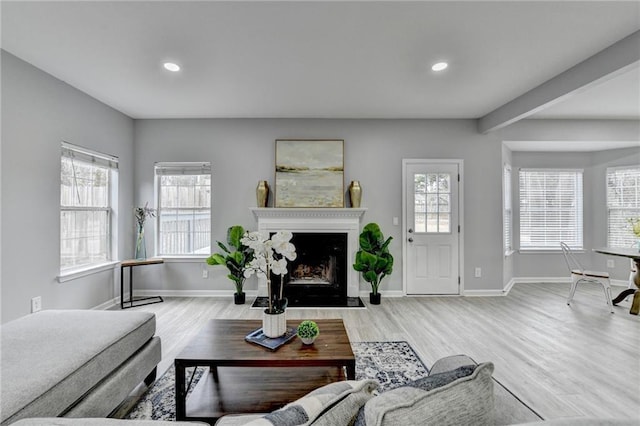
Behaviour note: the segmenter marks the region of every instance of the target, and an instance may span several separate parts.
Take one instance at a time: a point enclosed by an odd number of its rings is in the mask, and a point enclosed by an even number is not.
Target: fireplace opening
[[[284,295],[288,298],[290,306],[303,305],[320,306],[345,304],[347,299],[347,233],[304,233],[294,233],[291,241],[296,247],[297,258],[288,265],[288,273],[284,278]],[[272,277],[272,279],[280,279],[280,277]]]
[[[283,296],[287,298],[289,307],[365,307],[359,297],[348,297],[348,233],[342,233],[294,232],[291,241],[296,247],[296,259],[288,262],[286,275],[282,276],[271,274],[272,283],[283,283]],[[268,302],[266,297],[257,297],[252,307],[266,307]],[[279,291],[279,286],[275,285],[271,291]]]

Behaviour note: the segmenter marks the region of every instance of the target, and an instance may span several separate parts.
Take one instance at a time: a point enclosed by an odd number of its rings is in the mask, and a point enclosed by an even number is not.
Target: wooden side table
[[[133,298],[133,268],[139,266],[157,264],[163,264],[165,260],[157,258],[152,258],[150,259],[138,259],[126,260],[121,262],[121,280],[120,284],[121,296],[121,309],[125,309],[150,304],[163,302],[162,296],[154,296],[139,298]],[[124,269],[129,267],[129,300],[124,300]],[[144,303],[137,303],[142,302]]]

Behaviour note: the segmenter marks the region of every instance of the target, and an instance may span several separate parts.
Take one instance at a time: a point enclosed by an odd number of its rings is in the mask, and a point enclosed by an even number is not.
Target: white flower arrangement
[[[274,313],[284,311],[286,304],[286,300],[283,296],[283,280],[281,279],[279,291],[275,295],[272,291],[270,273],[283,277],[288,273],[287,268],[288,260],[294,261],[297,256],[295,247],[290,241],[293,234],[289,231],[279,231],[270,237],[268,232],[264,231],[245,232],[245,236],[241,239],[241,243],[253,250],[254,257],[248,264],[243,272],[246,279],[255,273],[259,277],[266,278],[268,290],[269,312]],[[275,296],[279,293],[279,297]]]

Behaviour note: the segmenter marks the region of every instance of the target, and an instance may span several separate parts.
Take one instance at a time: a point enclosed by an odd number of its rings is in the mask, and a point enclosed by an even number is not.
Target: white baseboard
[[[511,280],[516,284],[525,283],[523,284],[538,283],[570,283],[572,278],[566,277],[516,277]],[[624,280],[611,279],[610,281],[612,286],[628,287],[628,281]]]
[[[504,295],[508,295],[511,290],[515,284],[515,281],[512,277],[511,280],[507,283],[503,289]]]
[[[93,310],[108,310],[113,307],[115,306],[119,306],[120,300],[119,296],[118,298],[114,298],[92,308],[90,309]]]
[[[629,281],[625,280],[617,280],[611,279],[611,285],[614,286],[628,287],[629,285]]]
[[[235,291],[230,289],[228,290],[135,290],[134,292],[135,296],[139,296],[148,297],[152,296],[173,297],[232,297]],[[258,294],[256,289],[251,291],[245,291],[247,297],[254,297]]]
[[[505,294],[504,290],[500,289],[493,289],[489,290],[465,290],[463,294],[463,296],[468,297],[489,297],[504,296]]]
[[[526,283],[570,283],[572,278],[565,276],[562,277],[515,277],[512,279],[515,284]]]
[[[395,298],[399,297],[403,297],[406,295],[401,291],[395,290],[397,291],[379,291],[382,297]],[[366,291],[360,290],[359,295],[359,297],[368,299],[370,292],[371,291]]]

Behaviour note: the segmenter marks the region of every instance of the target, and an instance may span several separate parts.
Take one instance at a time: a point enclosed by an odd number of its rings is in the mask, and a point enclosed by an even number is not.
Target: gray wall
[[[2,252],[1,288],[2,302],[2,323],[30,312],[30,299],[35,296],[42,296],[43,309],[60,308],[91,308],[115,297],[113,272],[109,271],[58,284],[60,241],[60,144],[62,140],[120,157],[119,190],[119,207],[118,224],[120,231],[118,250],[121,256],[131,256],[133,229],[132,207],[133,191],[132,159],[133,155],[133,120],[2,50],[2,151],[1,160]]]
[[[345,183],[358,179],[363,187],[362,207],[368,208],[362,222],[378,222],[385,234],[394,237],[391,249],[396,261],[394,272],[381,286],[381,291],[402,291],[402,243],[401,226],[394,226],[392,220],[402,216],[402,158],[464,159],[464,248],[466,290],[502,289],[501,186],[501,144],[495,137],[477,134],[474,120],[334,120],[312,119],[177,119],[172,120],[136,120],[135,153],[135,201],[139,204],[154,200],[153,166],[156,161],[211,161],[213,169],[213,202],[212,223],[214,240],[224,240],[227,227],[237,223],[254,230],[257,224],[248,208],[255,205],[255,188],[260,178],[274,184],[275,140],[281,138],[322,139],[345,139]],[[151,270],[139,278],[140,288],[199,291],[232,289],[223,268],[212,268],[208,279],[202,279],[202,263],[178,263],[166,264],[164,277]],[[482,278],[474,278],[473,269],[476,265],[483,268]],[[247,284],[247,289],[256,289],[255,281]],[[368,290],[367,284],[363,282],[360,289]]]

